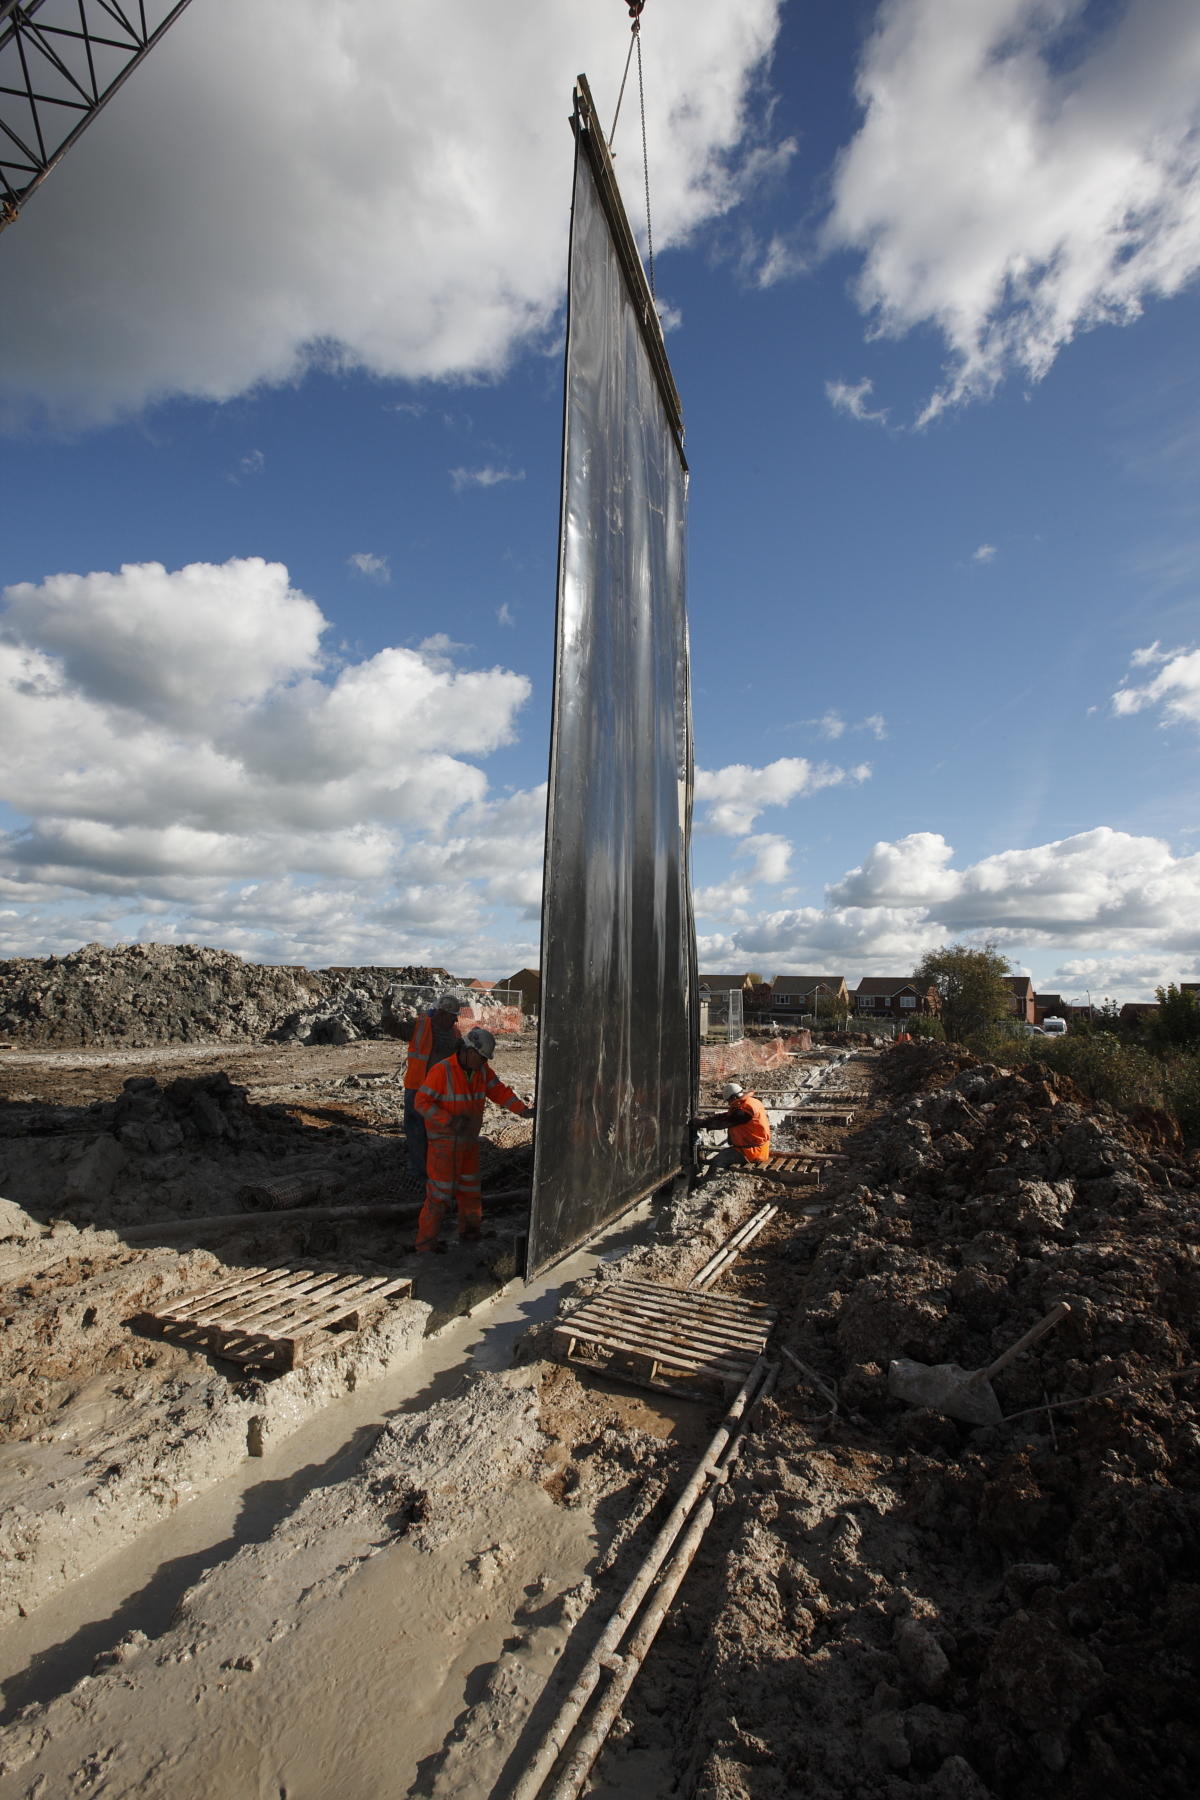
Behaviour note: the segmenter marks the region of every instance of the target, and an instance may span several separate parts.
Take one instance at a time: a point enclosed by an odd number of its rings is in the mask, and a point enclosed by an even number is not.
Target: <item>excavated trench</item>
[[[719,1279],[721,1289],[778,1309],[779,1379],[717,1501],[712,1523],[584,1791],[593,1795],[678,1794],[686,1800],[778,1800],[800,1791],[858,1800],[1135,1800],[1148,1784],[1167,1800],[1190,1800],[1200,1781],[1193,1699],[1200,1614],[1200,1411],[1196,1399],[1200,1162],[1162,1116],[1120,1120],[1041,1067],[998,1070],[955,1050],[915,1045],[832,1067],[824,1078],[856,1108],[851,1125],[805,1124],[804,1146],[827,1157],[820,1185],[778,1195],[779,1213]],[[506,1799],[718,1423],[720,1409],[646,1393],[546,1359],[554,1308],[620,1274],[685,1285],[759,1201],[755,1180],[728,1173],[555,1274],[554,1289],[508,1292],[470,1319],[450,1320],[405,1369],[338,1397],[230,1479],[214,1484],[93,1573],[22,1621],[9,1702],[34,1701],[0,1733],[0,1800],[122,1795],[364,1800],[400,1794]],[[1003,1422],[980,1429],[901,1402],[888,1392],[889,1357],[982,1368],[1059,1300],[1068,1320],[995,1379]],[[758,1092],[784,1114],[812,1100],[813,1058],[755,1081]],[[776,1141],[784,1149],[798,1122],[783,1117]]]
[[[540,1282],[485,1295],[469,1317],[451,1316],[390,1374],[369,1366],[352,1392],[330,1388],[320,1409],[208,1484],[177,1482],[166,1516],[144,1519],[134,1540],[69,1578],[4,1632],[0,1660],[6,1727],[0,1735],[0,1796],[87,1792],[102,1767],[107,1792],[277,1794],[484,1793],[571,1641],[571,1628],[623,1571],[640,1528],[712,1432],[708,1408],[577,1377],[537,1358],[540,1331],[572,1290],[618,1256],[652,1276],[685,1277],[751,1208],[746,1180],[731,1178],[653,1221],[646,1207]],[[789,1074],[783,1103],[806,1089]]]

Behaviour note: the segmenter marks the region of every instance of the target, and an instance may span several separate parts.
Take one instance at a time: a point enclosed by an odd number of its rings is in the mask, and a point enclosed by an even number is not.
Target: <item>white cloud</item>
[[[1153,999],[1156,988],[1183,980],[1195,979],[1199,965],[1194,957],[1181,960],[1167,952],[1130,956],[1112,955],[1071,959],[1059,964],[1046,988],[1050,991],[1060,991],[1068,1001],[1076,999],[1086,1004],[1090,993],[1092,1005],[1099,1006],[1105,997]]]
[[[1200,270],[1200,12],[1185,0],[1139,0],[1103,9],[1075,0],[892,0],[880,8],[860,65],[856,88],[864,122],[836,168],[827,246],[860,249],[865,259],[856,294],[875,334],[894,337],[933,324],[950,351],[946,381],[925,408],[924,421],[949,404],[988,394],[1013,369],[1037,381],[1077,333],[1104,323],[1127,323],[1151,298],[1177,294]]]
[[[261,696],[278,682],[315,671],[324,621],[315,603],[291,587],[284,566],[249,557],[217,565],[199,563],[168,573],[160,563],[125,565],[117,572],[54,575],[40,584],[24,583],[5,589],[7,631],[16,642],[54,659],[54,666],[39,664],[39,680],[80,690],[100,702],[168,721],[176,728],[206,727],[215,709],[222,712]]]
[[[510,628],[515,626],[515,618],[508,603],[504,601],[497,610],[496,616],[498,624]]]
[[[1159,708],[1162,725],[1185,723],[1200,726],[1200,648],[1162,651],[1156,643],[1133,653],[1130,666],[1141,669],[1156,668],[1156,673],[1142,686],[1125,684],[1112,695],[1112,705],[1115,715],[1126,716],[1150,708]]]
[[[291,587],[283,566],[245,559],[169,572],[154,563],[88,576],[62,575],[9,589],[0,653],[3,738],[0,742],[0,798],[29,822],[0,841],[0,872],[32,893],[55,887],[186,900],[231,882],[298,875],[383,882],[406,862],[409,841],[486,805],[487,777],[473,762],[511,740],[531,684],[513,671],[459,669],[447,639],[429,651],[388,648],[359,663],[332,664],[320,654],[326,623],[314,602]]]
[[[751,883],[780,884],[789,877],[792,844],[781,836],[763,833],[743,838],[735,854],[736,860],[751,863],[745,878]]]
[[[859,765],[849,770],[829,764],[814,764],[804,758],[783,758],[760,768],[736,763],[715,771],[696,770],[695,793],[697,804],[709,808],[702,822],[711,830],[738,838],[751,832],[759,813],[768,806],[786,804],[797,797],[849,781],[862,781],[870,777],[869,765]]]
[[[781,233],[773,233],[765,246],[757,251],[752,278],[757,288],[766,289],[782,281],[793,279],[807,271],[811,259],[804,249]]]
[[[879,741],[887,737],[886,720],[882,714],[869,715],[851,725],[835,710],[831,709],[819,718],[806,719],[799,722],[803,725],[816,728],[824,736],[832,740],[840,739],[847,731],[867,731]]]
[[[390,582],[391,578],[390,564],[387,558],[368,552],[355,552],[347,558],[348,565],[354,568],[365,577],[383,584]]]
[[[990,563],[995,557],[997,553],[996,546],[985,543],[978,546],[972,554],[971,560],[976,563],[983,564]]]
[[[510,482],[519,482],[525,479],[525,470],[513,471],[489,465],[476,468],[456,467],[449,471],[453,488],[457,493],[474,486],[488,488]]]
[[[228,478],[236,484],[245,477],[261,474],[265,467],[266,458],[264,452],[259,449],[254,449],[242,456],[239,461],[236,474],[233,474]]]
[[[838,381],[828,381],[825,385],[826,395],[835,411],[840,411],[859,421],[886,424],[889,409],[873,410],[867,405],[874,390],[873,381],[864,377],[859,383],[853,385]]]
[[[426,12],[381,0],[332,7],[324,0],[211,0],[188,9],[76,152],[70,153],[5,242],[5,337],[22,348],[0,373],[10,418],[46,413],[60,422],[103,421],[176,392],[223,399],[314,366],[361,366],[380,376],[419,379],[497,374],[518,345],[545,331],[562,301],[572,145],[565,117],[576,72],[587,68],[602,115],[612,109],[628,40],[608,7],[572,0],[534,11],[483,0],[442,0],[432,34]],[[731,210],[750,185],[769,179],[781,152],[763,140],[755,81],[777,37],[781,0],[741,0],[737,7],[696,8],[687,0],[657,0],[643,39],[655,73],[647,118],[658,246],[681,243],[701,222]],[[641,163],[630,138],[630,177]]]
[[[996,854],[959,870],[952,866],[953,850],[939,834],[923,833],[875,845],[864,862],[828,889],[825,905],[770,912],[740,924],[729,950],[736,961],[771,961],[776,967],[838,958],[865,973],[903,973],[929,948],[954,939],[992,940],[1019,961],[1042,949],[1096,953],[1095,970],[1106,970],[1117,991],[1144,984],[1150,973],[1192,967],[1200,956],[1200,856],[1176,856],[1163,841],[1101,827],[1063,840]],[[1060,978],[1079,987],[1083,963],[1063,963]]]
[[[716,918],[737,924],[747,919],[753,891],[745,882],[731,881],[699,887],[694,891],[693,902],[696,915],[701,918]]]
[[[852,870],[829,891],[834,904],[847,907],[935,906],[958,892],[962,878],[947,869],[953,851],[939,834],[917,833],[896,842],[877,842],[861,867]]]

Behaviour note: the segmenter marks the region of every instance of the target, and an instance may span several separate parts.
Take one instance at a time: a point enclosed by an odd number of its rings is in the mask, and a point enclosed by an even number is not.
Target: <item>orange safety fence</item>
[[[475,1006],[469,1002],[460,1009],[459,1020],[460,1029],[464,1031],[475,1025],[484,1026],[495,1035],[520,1033],[523,1026],[523,1015],[520,1006],[490,1005]]]
[[[790,1053],[805,1052],[812,1048],[811,1033],[805,1029],[782,1038],[765,1040],[744,1039],[732,1045],[702,1046],[700,1052],[700,1074],[702,1079],[711,1080],[735,1076],[750,1070],[780,1067],[787,1060]]]

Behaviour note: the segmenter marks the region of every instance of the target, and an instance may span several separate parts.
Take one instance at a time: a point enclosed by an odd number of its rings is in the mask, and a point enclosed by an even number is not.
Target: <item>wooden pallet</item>
[[[153,1327],[169,1340],[268,1371],[288,1370],[341,1342],[341,1334],[358,1330],[366,1313],[385,1301],[409,1297],[413,1288],[411,1278],[364,1277],[339,1269],[273,1267],[247,1270],[219,1284],[178,1296],[143,1314],[137,1322]]]
[[[743,1299],[631,1279],[620,1279],[607,1284],[559,1325],[553,1333],[552,1348],[564,1361],[621,1377],[634,1385],[692,1398],[711,1399],[712,1391],[733,1392],[740,1388],[765,1347],[776,1317],[775,1309]]]
[[[815,1179],[811,1157],[807,1152],[783,1152],[773,1151],[768,1157],[765,1164],[757,1165],[761,1170],[772,1175],[783,1175],[795,1178],[806,1177]]]
[[[854,1116],[854,1108],[828,1107],[800,1107],[788,1114],[790,1120],[808,1121],[821,1124],[849,1124]]]

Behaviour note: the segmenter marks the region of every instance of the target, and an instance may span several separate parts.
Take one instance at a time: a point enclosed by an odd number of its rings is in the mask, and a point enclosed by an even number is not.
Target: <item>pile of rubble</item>
[[[1200,1641],[1200,1164],[1162,1114],[1128,1120],[1086,1103],[1069,1082],[1035,1065],[1010,1073],[951,1050],[916,1045],[887,1053],[883,1077],[901,1103],[882,1124],[849,1138],[853,1172],[820,1190],[829,1210],[793,1224],[784,1259],[764,1249],[757,1277],[781,1312],[780,1335],[794,1358],[742,1462],[689,1601],[663,1634],[661,1654],[634,1706],[620,1780],[631,1791],[665,1754],[675,1766],[679,1791],[712,1800],[812,1792],[861,1797],[1054,1800],[1193,1795],[1200,1787],[1200,1737],[1193,1703]],[[892,1397],[887,1376],[892,1358],[983,1369],[1060,1300],[1072,1309],[1057,1329],[994,1378],[1004,1422],[979,1428]]]
[[[274,1041],[338,1045],[362,1038],[392,1038],[414,1004],[428,1004],[451,981],[444,970],[427,967],[311,969],[254,965],[229,952],[193,945],[138,944],[114,948],[92,943],[65,956],[0,962],[0,1035],[22,1045],[123,1045],[138,1047],[169,1043]]]

